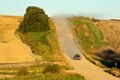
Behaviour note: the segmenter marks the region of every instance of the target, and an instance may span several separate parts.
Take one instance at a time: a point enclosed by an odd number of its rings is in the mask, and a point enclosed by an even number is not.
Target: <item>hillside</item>
[[[23,44],[19,38],[15,33],[16,29],[18,28],[19,22],[19,21],[21,17],[7,16],[0,16],[0,63],[16,63],[25,62],[29,62],[34,61],[34,59],[31,55],[31,53],[28,47],[24,44]]]
[[[97,65],[105,69],[106,72],[110,73],[115,76],[120,77],[120,72],[119,74],[120,65],[119,67],[120,61],[120,55],[118,54],[119,52],[119,47],[120,49],[119,44],[120,43],[119,40],[120,36],[119,35],[120,31],[118,30],[120,29],[119,26],[119,20],[100,20],[92,18],[84,17],[71,17],[73,18],[69,18],[70,22],[73,24],[74,28],[73,29],[75,30],[73,30],[77,40],[78,41],[80,46],[83,51],[83,53],[87,59],[96,65]],[[106,69],[109,68],[109,70]]]
[[[96,23],[97,25],[101,30],[104,35],[104,36],[111,47],[115,49],[116,51],[116,52],[120,53],[120,21],[115,20],[117,21],[113,20],[102,20]]]
[[[55,27],[51,19],[50,18],[49,23],[51,30],[48,38],[49,40],[51,53],[47,48],[49,47],[46,47],[40,44],[37,44],[34,48],[34,49],[36,48],[36,51],[40,51],[42,50],[46,51],[45,54],[42,55],[43,59],[42,61],[40,58],[41,62],[40,64],[35,62],[31,63],[37,65],[32,65],[32,67],[24,67],[22,64],[21,62],[31,62],[37,60],[38,62],[40,57],[41,59],[41,57],[39,54],[38,56],[31,53],[31,51],[28,46],[24,45],[26,44],[22,42],[23,37],[24,39],[24,41],[28,41],[33,44],[36,43],[41,42],[38,40],[41,35],[37,35],[37,33],[33,32],[33,34],[32,33],[28,33],[33,35],[33,36],[23,35],[21,41],[20,39],[21,35],[20,37],[15,33],[18,28],[19,23],[22,17],[12,16],[7,16],[3,15],[5,16],[0,16],[0,64],[4,63],[3,64],[3,67],[0,68],[0,80],[40,80],[59,80],[57,79],[64,80],[69,80],[73,79],[78,80],[85,80],[84,77],[83,77],[78,74],[67,73],[64,71],[72,69],[72,66],[68,64],[61,52],[59,48],[55,34]],[[21,64],[14,64],[17,66],[13,66],[15,65],[10,63],[21,63]],[[24,65],[28,65],[30,64],[23,63]],[[35,58],[32,57],[31,54],[34,55]],[[6,67],[4,67],[4,65],[9,65]],[[37,49],[36,47],[40,46]],[[24,38],[27,37],[26,39]],[[5,64],[8,63],[10,64]],[[48,74],[49,72],[49,76]],[[10,67],[11,66],[13,67]]]

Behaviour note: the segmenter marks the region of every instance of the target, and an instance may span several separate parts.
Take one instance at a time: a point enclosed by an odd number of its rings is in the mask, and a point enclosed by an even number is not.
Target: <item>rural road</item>
[[[61,49],[63,52],[63,54],[66,59],[69,63],[70,64],[74,67],[75,70],[72,72],[80,74],[84,76],[86,80],[120,80],[120,78],[117,78],[103,71],[103,69],[95,65],[90,62],[83,56],[82,55],[82,60],[75,60],[71,59],[72,54],[77,53],[79,52],[81,55],[81,52],[79,51],[73,36],[72,33],[71,27],[72,27],[64,17],[59,16],[57,17],[53,17],[53,20],[55,24],[56,28],[57,36],[58,36],[58,40],[60,44]]]

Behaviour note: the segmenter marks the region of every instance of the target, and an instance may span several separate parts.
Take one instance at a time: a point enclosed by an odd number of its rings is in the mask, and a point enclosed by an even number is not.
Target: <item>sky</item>
[[[36,6],[41,8],[45,10],[44,11],[50,16],[61,15],[74,15],[85,16],[104,19],[109,19],[113,18],[120,19],[120,0],[1,0],[0,3],[0,14],[3,15],[18,15],[23,16],[25,13],[25,9],[29,6]]]

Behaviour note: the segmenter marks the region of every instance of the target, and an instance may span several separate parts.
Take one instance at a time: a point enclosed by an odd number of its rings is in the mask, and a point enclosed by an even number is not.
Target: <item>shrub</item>
[[[49,26],[49,24],[48,19],[49,19],[47,15],[45,13],[43,9],[37,7],[31,6],[26,9],[26,13],[25,13],[23,21],[20,23],[19,27],[19,31],[24,32],[22,33],[29,32],[42,32],[46,31],[50,29]]]
[[[48,64],[47,66],[46,64],[45,70],[44,68],[43,73],[59,73],[60,71],[60,66],[57,64]]]
[[[22,68],[18,70],[17,75],[18,76],[27,76],[29,73],[27,69],[27,68],[22,67]]]

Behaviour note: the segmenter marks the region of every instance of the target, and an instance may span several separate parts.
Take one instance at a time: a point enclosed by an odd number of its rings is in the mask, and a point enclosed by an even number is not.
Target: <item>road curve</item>
[[[61,51],[62,49],[64,57],[68,60],[68,61],[74,68],[75,73],[78,73],[84,76],[86,80],[120,80],[120,78],[117,78],[103,71],[103,69],[95,65],[90,62],[83,56],[82,55],[82,60],[74,60],[70,58],[74,53],[78,53],[78,51],[81,55],[81,52],[79,51],[75,41],[74,42],[74,37],[73,37],[71,29],[71,25],[68,24],[68,21],[65,20],[67,19],[61,16],[57,16],[59,17],[53,17],[53,21],[54,21],[56,27],[56,31],[59,43],[60,43]]]

